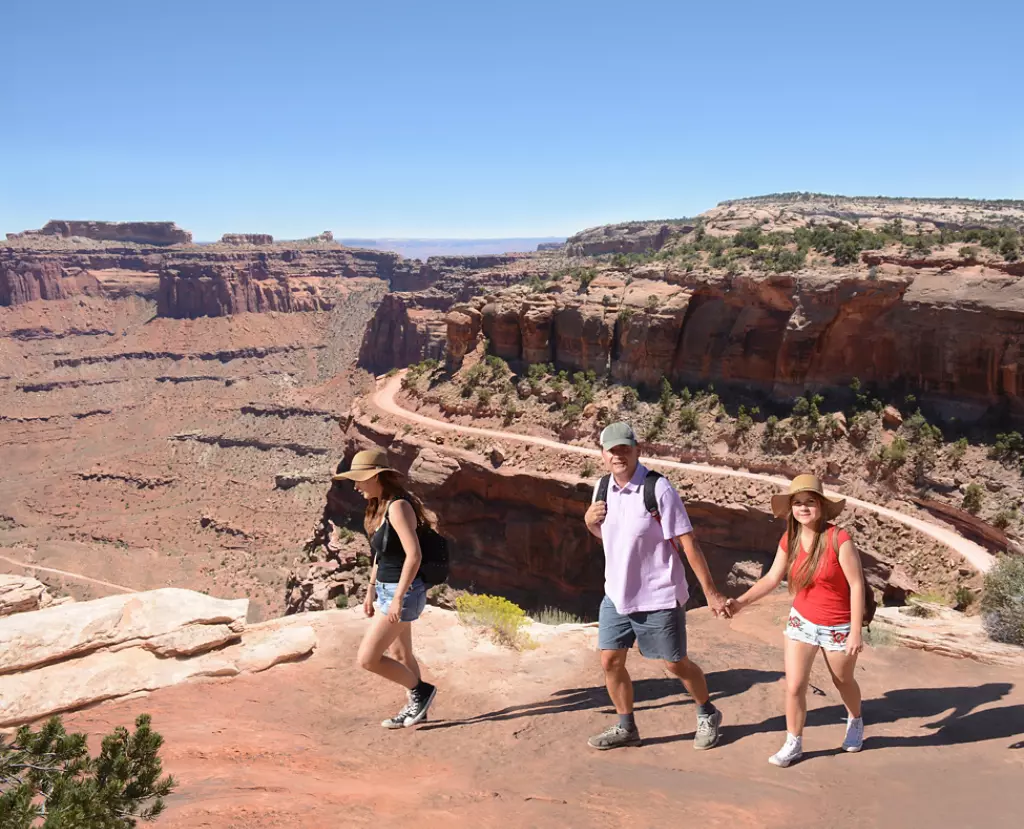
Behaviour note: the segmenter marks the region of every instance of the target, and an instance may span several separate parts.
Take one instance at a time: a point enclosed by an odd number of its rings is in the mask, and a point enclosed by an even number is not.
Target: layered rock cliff
[[[956,273],[883,266],[871,274],[839,271],[823,274],[718,277],[673,271],[647,272],[648,280],[611,273],[593,280],[587,293],[535,293],[519,290],[454,306],[448,314],[447,352],[456,362],[481,335],[489,338],[492,352],[506,360],[552,364],[568,371],[589,370],[632,385],[657,385],[663,376],[676,384],[733,384],[780,399],[791,398],[808,388],[846,388],[853,378],[888,389],[906,389],[946,407],[949,415],[973,419],[992,407],[1002,407],[1015,417],[1024,417],[1024,295],[1019,278],[997,271]]]
[[[32,230],[21,233],[7,234],[9,238],[40,236],[56,236],[64,238],[78,237],[100,241],[130,242],[151,245],[191,244],[193,234],[180,228],[174,222],[119,222],[51,220],[39,230]]]

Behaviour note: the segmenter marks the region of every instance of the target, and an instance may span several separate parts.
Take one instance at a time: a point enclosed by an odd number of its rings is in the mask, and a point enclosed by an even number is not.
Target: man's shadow
[[[613,713],[606,688],[602,686],[560,690],[552,694],[550,698],[538,702],[504,708],[464,719],[438,721],[421,727],[421,731],[473,725],[484,722],[496,722],[578,711],[605,709],[607,713]],[[633,680],[634,698],[637,712],[646,711],[686,704],[690,700],[680,680],[674,677]],[[707,674],[708,685],[714,689],[712,696],[713,701],[742,694],[758,684],[776,682],[784,676],[782,672],[751,669],[734,669]],[[645,742],[667,742],[685,738],[685,734],[668,738],[659,738]]]
[[[928,733],[908,736],[868,736],[863,744],[865,749],[906,747],[944,746],[1009,738],[1024,734],[1024,704],[975,711],[978,707],[999,701],[1015,687],[1010,683],[989,683],[979,686],[907,689],[898,689],[886,692],[882,697],[863,701],[866,727],[893,723],[905,719],[938,718],[922,726]],[[722,730],[727,742],[735,742],[757,733],[784,732],[786,728],[785,717],[780,715],[755,724],[732,726]],[[807,711],[807,727],[838,724],[845,721],[846,708],[840,704]],[[804,759],[837,754],[840,748],[804,753]]]

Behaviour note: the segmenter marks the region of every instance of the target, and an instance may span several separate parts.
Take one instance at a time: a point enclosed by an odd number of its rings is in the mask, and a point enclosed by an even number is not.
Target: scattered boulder
[[[887,428],[896,430],[903,425],[903,417],[899,410],[890,405],[885,407],[882,413],[883,424]]]
[[[43,583],[29,576],[0,574],[0,617],[38,610],[48,607],[67,603],[73,601],[70,597],[58,598],[51,595]]]
[[[492,446],[488,451],[488,455],[492,464],[495,468],[500,467],[505,460],[506,457],[504,451],[498,446]]]

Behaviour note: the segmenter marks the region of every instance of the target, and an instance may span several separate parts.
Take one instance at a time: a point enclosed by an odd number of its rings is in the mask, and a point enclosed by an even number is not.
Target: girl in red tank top
[[[843,748],[852,753],[862,749],[864,729],[861,714],[861,692],[854,675],[857,657],[863,646],[861,630],[866,589],[859,556],[849,533],[830,523],[844,508],[846,501],[825,496],[820,482],[814,475],[800,475],[791,482],[788,493],[772,497],[772,509],[777,518],[787,518],[787,529],[777,547],[775,560],[769,572],[739,598],[729,602],[733,613],[742,610],[774,590],[785,579],[794,598],[785,633],[786,703],[787,739],[782,747],[768,762],[784,768],[802,757],[802,734],[806,718],[806,694],[814,658],[821,650],[834,682],[849,712]]]

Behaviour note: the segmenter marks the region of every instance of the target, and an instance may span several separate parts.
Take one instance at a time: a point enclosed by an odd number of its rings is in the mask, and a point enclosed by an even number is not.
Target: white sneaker
[[[857,752],[861,750],[863,746],[864,734],[864,725],[862,717],[856,718],[848,718],[846,733],[842,746],[843,750],[849,752]]]
[[[775,754],[769,758],[769,763],[779,767],[787,767],[798,760],[802,757],[802,739],[787,734],[787,738],[782,748]]]

